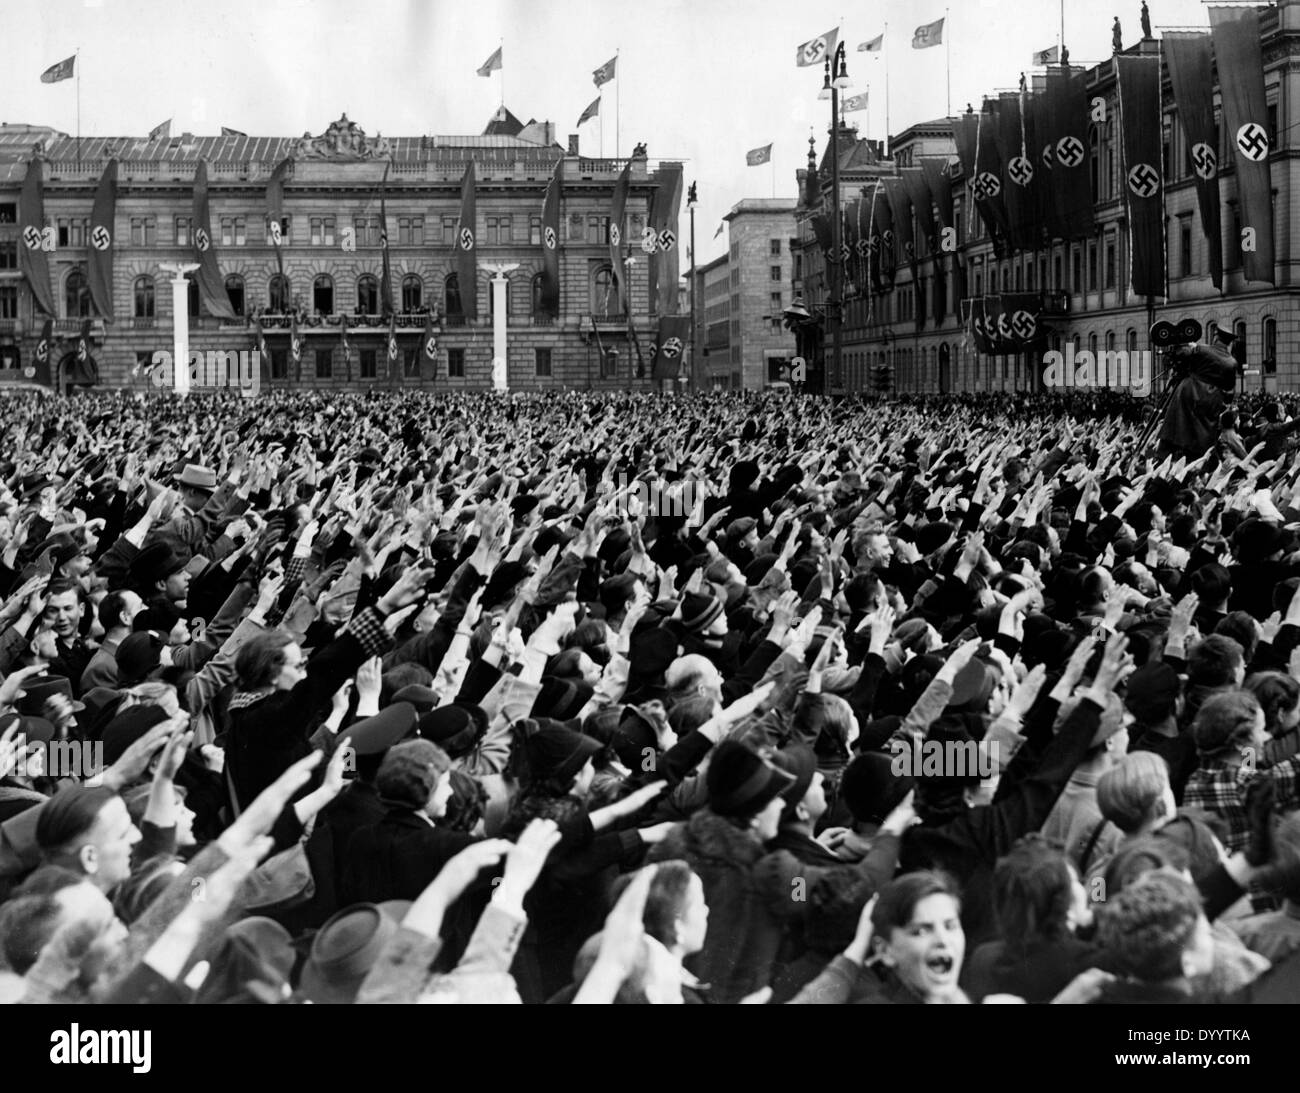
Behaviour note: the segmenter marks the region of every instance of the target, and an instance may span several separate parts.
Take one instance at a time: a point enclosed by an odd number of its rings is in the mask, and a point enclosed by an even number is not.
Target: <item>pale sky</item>
[[[219,0],[46,0],[4,6],[11,61],[0,69],[0,121],[50,125],[73,135],[77,129],[77,81],[40,84],[41,71],[79,49],[82,135],[143,135],[170,116],[173,133],[217,134],[223,125],[259,136],[318,134],[344,111],[372,136],[481,133],[505,90],[505,104],[521,119],[553,120],[560,144],[579,131],[584,155],[602,153],[601,122],[574,123],[597,93],[590,73],[618,51],[618,79],[602,89],[603,154],[614,156],[617,112],[621,154],[644,141],[652,159],[684,159],[687,182],[698,181],[697,242],[701,264],[722,253],[726,236],[712,239],[721,217],[744,197],[795,197],[794,171],[805,163],[810,126],[815,126],[820,150],[829,124],[829,103],[818,100],[823,70],[794,64],[796,45],[840,25],[854,95],[869,90],[870,110],[848,116],[864,135],[879,139],[885,132],[885,57],[855,50],[858,44],[887,30],[890,132],[947,114],[945,66],[950,56],[952,112],[990,91],[1014,88],[1036,51],[1058,44],[1061,20],[1060,3],[1023,0],[965,0],[949,7],[942,46],[914,51],[910,44],[914,27],[946,16],[942,0],[887,0],[855,6],[833,0],[641,0]],[[1065,33],[1073,64],[1098,62],[1111,54],[1111,20],[1119,14],[1126,47],[1139,37],[1140,0],[1064,0]],[[1201,0],[1149,0],[1154,28],[1209,28]],[[480,78],[474,71],[504,41],[504,71]],[[773,166],[745,167],[745,151],[772,142]]]

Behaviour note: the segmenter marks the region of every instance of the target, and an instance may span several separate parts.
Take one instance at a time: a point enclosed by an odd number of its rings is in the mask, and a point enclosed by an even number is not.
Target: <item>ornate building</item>
[[[68,379],[69,354],[87,319],[102,385],[145,387],[144,371],[156,351],[172,349],[172,292],[159,263],[192,262],[209,242],[195,222],[195,172],[206,163],[210,206],[210,247],[215,250],[226,300],[211,308],[192,274],[189,292],[190,349],[201,352],[253,350],[260,325],[271,360],[263,362],[265,381],[278,385],[333,387],[412,384],[482,389],[491,383],[494,307],[487,266],[510,266],[507,291],[508,381],[511,388],[648,386],[658,314],[678,308],[677,203],[680,199],[680,164],[651,164],[640,145],[631,161],[582,157],[572,136],[567,150],[556,143],[551,123],[522,124],[502,108],[481,136],[372,137],[345,115],[315,137],[181,136],[172,139],[81,138],[29,126],[0,126],[0,379],[17,379],[30,366],[47,319],[54,319],[50,361],[57,379]],[[44,246],[54,315],[43,314],[20,260],[23,184],[35,156],[43,169]],[[117,161],[116,202],[112,220],[111,307],[95,298],[91,217],[98,186],[110,161]],[[467,314],[456,261],[464,175],[474,163],[477,311]],[[559,159],[563,160],[558,239],[558,308],[543,301],[543,200]],[[617,180],[629,164],[624,223],[611,247],[610,221]],[[273,238],[268,190],[275,174],[283,180],[278,249]],[[384,314],[384,243],[390,268],[391,314]],[[290,330],[296,314],[301,361],[290,360]],[[390,370],[387,351],[390,328],[396,329],[397,360]],[[432,360],[423,349],[430,316],[436,338]]]

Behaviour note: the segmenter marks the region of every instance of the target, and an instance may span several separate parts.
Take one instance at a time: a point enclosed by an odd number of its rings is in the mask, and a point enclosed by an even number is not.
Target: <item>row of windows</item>
[[[456,244],[460,218],[450,215],[428,223],[424,216],[389,217],[397,223],[397,234],[388,241],[398,246],[451,245]],[[541,216],[487,215],[485,221],[484,245],[525,244],[539,246],[544,242]],[[569,219],[568,241],[600,245],[609,243],[609,216],[573,214]],[[335,246],[340,240],[340,219],[334,216],[304,216],[299,219],[307,228],[300,242],[315,246]],[[83,247],[89,243],[90,218],[63,218],[55,220],[58,247]],[[222,246],[246,246],[249,241],[249,217],[224,215],[216,221]],[[383,233],[380,216],[352,217],[351,222],[352,237],[358,247],[379,247]],[[157,217],[151,216],[129,217],[129,241],[132,246],[154,246],[160,243]],[[171,219],[171,232],[160,241],[178,246],[192,246],[194,226],[192,217],[178,216]],[[281,243],[293,244],[294,220],[288,216],[281,218]],[[634,213],[631,218],[634,237],[639,235],[643,219]],[[266,245],[273,243],[269,219],[263,218]],[[772,240],[774,255],[779,253],[780,240]],[[634,238],[625,232],[624,239]]]
[[[384,351],[373,348],[362,348],[359,352],[359,378],[363,380],[379,378],[378,367]],[[333,379],[335,372],[335,349],[316,349],[312,360],[315,379]],[[289,350],[281,348],[270,350],[270,374],[273,379],[286,379],[289,371]],[[540,378],[552,377],[552,350],[546,346],[534,349],[534,375]],[[452,348],[447,350],[447,374],[449,378],[465,378],[465,348]],[[420,374],[421,349],[403,349],[403,373],[406,378],[418,378]],[[136,353],[138,371],[148,368],[152,362],[152,350]]]
[[[591,306],[594,314],[616,314],[621,312],[620,297],[613,283],[611,266],[603,265],[595,270],[591,285]],[[70,318],[91,316],[92,308],[88,277],[79,266],[69,273],[64,288],[65,315]],[[150,319],[156,316],[157,287],[153,276],[142,275],[133,282],[133,314],[135,318]],[[371,275],[364,275],[357,280],[354,315],[375,315],[381,312],[379,279]],[[316,276],[312,286],[311,311],[323,315],[337,314],[334,279],[326,274]],[[271,312],[286,313],[294,307],[291,281],[277,273],[271,277],[268,288],[268,307]],[[426,306],[423,280],[418,275],[408,274],[401,281],[401,312],[416,313]],[[464,315],[458,275],[452,272],[444,280],[442,299],[444,315],[455,316]],[[237,315],[245,315],[247,303],[244,279],[235,273],[226,277],[225,286],[232,308]],[[543,276],[537,273],[531,280],[531,314],[544,314],[541,302]],[[189,315],[196,318],[199,313],[198,284],[190,277]],[[12,308],[12,314],[0,314],[0,318],[17,318],[17,286],[8,286],[12,291],[12,302],[0,306]],[[512,294],[508,284],[506,294],[507,314],[512,314]],[[489,314],[495,306],[494,293],[487,291]]]

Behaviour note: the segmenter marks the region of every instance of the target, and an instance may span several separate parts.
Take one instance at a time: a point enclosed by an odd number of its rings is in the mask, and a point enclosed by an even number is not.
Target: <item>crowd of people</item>
[[[783,395],[269,393],[257,398],[100,393],[3,399],[0,512],[0,998],[9,1003],[1079,1003],[1296,1001],[1300,990],[1300,466],[1285,405],[1239,406],[1229,438],[1196,458],[1138,449],[1142,411],[1078,397],[833,400]]]

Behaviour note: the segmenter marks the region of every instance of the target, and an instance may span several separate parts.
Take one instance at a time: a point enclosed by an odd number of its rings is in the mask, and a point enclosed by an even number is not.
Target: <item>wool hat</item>
[[[596,740],[550,719],[526,719],[519,724],[525,734],[524,749],[532,776],[537,779],[553,779],[562,783],[573,779],[590,759],[601,750],[602,745]]]
[[[358,756],[382,754],[409,735],[416,726],[416,708],[407,701],[396,701],[373,716],[357,721],[338,736],[339,747],[345,741],[352,746]]]
[[[147,734],[151,728],[168,720],[169,716],[162,707],[154,705],[140,705],[130,707],[112,719],[106,728],[101,739],[103,750],[103,760],[106,765],[113,765],[131,745]]]
[[[420,737],[441,745],[446,741],[462,733],[471,727],[470,714],[464,708],[454,705],[447,705],[428,710],[419,716],[417,732]]]
[[[655,680],[662,676],[676,658],[679,645],[677,637],[667,630],[659,627],[635,631],[631,639],[630,656],[630,675],[641,680]]]
[[[795,783],[795,776],[744,745],[732,740],[725,740],[713,750],[707,770],[706,781],[710,809],[718,815],[742,819],[754,816]]]
[[[954,534],[954,528],[952,524],[941,520],[921,525],[915,530],[915,546],[922,556],[934,553],[951,540]]]
[[[153,631],[163,635],[169,634],[181,617],[180,613],[170,602],[156,601],[136,614],[132,620],[132,632]]]
[[[710,594],[696,592],[687,594],[682,603],[682,625],[689,633],[702,634],[722,613],[723,605],[716,597]]]
[[[729,544],[737,544],[748,534],[759,526],[757,520],[751,517],[743,517],[733,521],[726,527],[726,539]]]
[[[1181,692],[1181,682],[1177,672],[1164,661],[1150,661],[1133,671],[1126,682],[1124,704],[1139,722],[1149,724],[1157,722],[1170,715]]]
[[[136,631],[119,642],[115,655],[117,666],[119,688],[132,686],[144,680],[160,666],[162,653],[166,643],[157,631]]]
[[[844,770],[840,781],[839,794],[855,820],[862,822],[881,822],[915,787],[915,780],[909,776],[901,776],[894,773],[892,756],[879,752],[864,752],[853,759]]]
[[[410,906],[410,901],[389,901],[382,904],[363,903],[340,910],[324,923],[313,940],[309,957],[302,974],[300,988],[306,998],[317,1004],[351,1004],[364,981]]]
[[[629,705],[624,707],[615,730],[611,735],[611,743],[621,763],[633,772],[641,772],[646,752],[658,753],[658,731],[654,723],[635,706]]]
[[[758,480],[761,472],[758,464],[750,460],[741,460],[734,465],[729,474],[729,486],[732,491],[736,491],[746,489]]]
[[[996,685],[996,677],[987,664],[977,658],[972,658],[957,674],[952,686],[952,691],[947,708],[969,707],[977,711],[983,710]]]

